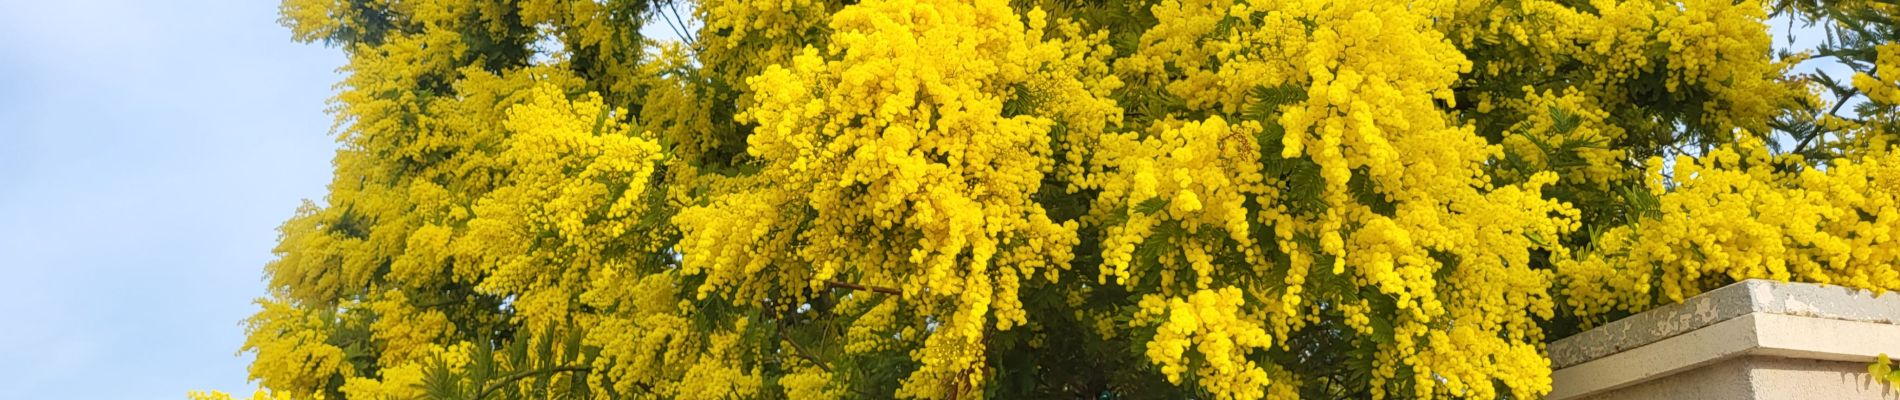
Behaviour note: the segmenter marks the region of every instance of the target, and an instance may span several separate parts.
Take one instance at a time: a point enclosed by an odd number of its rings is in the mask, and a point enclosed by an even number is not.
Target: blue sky
[[[260,267],[271,258],[276,226],[305,198],[322,197],[336,143],[327,133],[332,120],[323,110],[344,57],[336,50],[294,43],[277,23],[274,1],[0,0],[0,295],[0,398],[177,399],[193,388],[245,391],[245,359],[235,354],[243,339],[240,321],[254,309],[249,300],[264,294]]]
[[[240,321],[254,310],[249,300],[264,294],[260,271],[276,238],[275,227],[305,199],[322,198],[336,144],[327,132],[333,118],[323,113],[343,57],[337,50],[291,42],[276,22],[276,1],[0,0],[0,296],[0,398],[179,399],[187,389],[218,389],[248,394]],[[650,34],[667,37],[662,24],[651,24]]]
[[[249,394],[245,357],[236,353],[243,340],[241,320],[254,312],[251,300],[265,294],[261,267],[270,259],[278,225],[305,199],[321,199],[331,174],[330,160],[337,145],[328,133],[333,119],[324,112],[344,57],[339,50],[293,42],[276,21],[276,0],[0,0],[0,297],[0,398],[97,399],[181,399],[188,390],[213,389]],[[672,37],[657,24],[648,26],[649,36]]]

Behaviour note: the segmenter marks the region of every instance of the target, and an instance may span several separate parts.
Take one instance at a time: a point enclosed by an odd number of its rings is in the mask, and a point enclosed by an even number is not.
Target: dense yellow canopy
[[[286,221],[258,313],[245,324],[258,399],[355,398],[1415,398],[1539,398],[1551,389],[1544,343],[1587,326],[1747,278],[1790,279],[1900,290],[1900,152],[1892,151],[1900,46],[1878,38],[1778,56],[1764,21],[1773,10],[1835,29],[1886,25],[1892,7],[1719,0],[1305,1],[704,0],[693,4],[636,0],[284,0],[282,21],[299,41],[325,41],[350,55],[333,107],[340,146],[328,195]],[[1792,65],[1829,56],[1859,68],[1843,81],[1795,73]],[[645,39],[640,27],[665,22],[680,40]],[[1825,10],[1866,9],[1851,21]]]

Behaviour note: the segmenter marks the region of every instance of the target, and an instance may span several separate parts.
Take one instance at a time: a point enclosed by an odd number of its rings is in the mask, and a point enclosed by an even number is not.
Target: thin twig
[[[432,308],[454,304],[464,302],[466,298],[454,298],[452,297],[430,302],[414,304],[415,307],[420,308]]]
[[[811,362],[827,373],[832,372],[831,368],[823,361],[808,352],[794,340],[786,334],[781,323],[778,332],[779,337],[790,345],[795,354]]]
[[[696,38],[691,36],[687,33],[688,27],[685,20],[678,16],[677,9],[674,3],[667,3],[664,10],[656,10],[655,13],[659,14],[680,41],[689,48],[695,48]]]
[[[677,5],[677,1],[668,4],[668,10],[673,13],[673,18],[680,26],[682,39],[684,39],[689,46],[695,45],[697,38],[688,23],[688,20],[679,14]]]
[[[807,351],[785,333],[784,329],[790,321],[791,315],[782,313],[777,316],[777,328],[780,338],[790,344],[795,355],[810,361],[826,372],[831,374],[832,370],[826,363]],[[879,396],[864,389],[853,385],[847,385],[848,389],[861,395],[866,398],[877,398],[890,396]],[[769,310],[777,310],[776,304],[772,299],[762,300],[762,306]]]
[[[1836,102],[1825,115],[1831,117],[1841,118],[1837,114],[1840,109],[1846,104],[1851,97],[1858,95],[1855,90],[1850,90],[1846,91],[1840,91],[1835,93],[1837,97]],[[1828,132],[1817,132],[1817,133],[1802,139],[1792,152],[1796,154],[1800,154],[1806,151],[1809,144],[1816,138],[1824,135]]]
[[[574,365],[567,366],[559,366],[519,372],[503,377],[501,381],[492,383],[485,386],[474,398],[476,400],[484,399],[488,394],[501,387],[512,383],[533,375],[557,373],[562,372],[582,372],[591,371],[590,367]]]
[[[896,295],[901,295],[902,291],[894,288],[862,285],[833,280],[827,280],[826,283],[828,288],[839,288],[863,291],[868,291]]]

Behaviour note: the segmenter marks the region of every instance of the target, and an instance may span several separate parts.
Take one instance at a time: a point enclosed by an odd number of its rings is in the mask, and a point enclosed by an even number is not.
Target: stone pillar
[[[1554,367],[1552,400],[1665,399],[1900,399],[1900,393],[1885,383],[1872,380],[1866,370],[1880,352],[1900,359],[1900,294],[1876,296],[1871,292],[1827,285],[1751,280],[1731,285],[1605,325],[1552,343],[1548,348]]]

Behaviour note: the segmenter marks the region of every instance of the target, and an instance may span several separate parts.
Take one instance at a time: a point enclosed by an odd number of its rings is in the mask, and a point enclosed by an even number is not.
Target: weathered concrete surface
[[[1588,400],[1691,399],[1900,399],[1900,393],[1884,384],[1872,381],[1865,372],[1866,363],[1796,359],[1783,357],[1747,356],[1729,359],[1634,385],[1583,397]]]
[[[1552,343],[1549,348],[1555,370],[1551,399],[1899,399],[1893,389],[1866,376],[1866,366],[1880,353],[1900,355],[1900,296],[1876,296],[1871,292],[1824,285],[1751,280],[1720,288],[1676,304],[1646,312]]]

